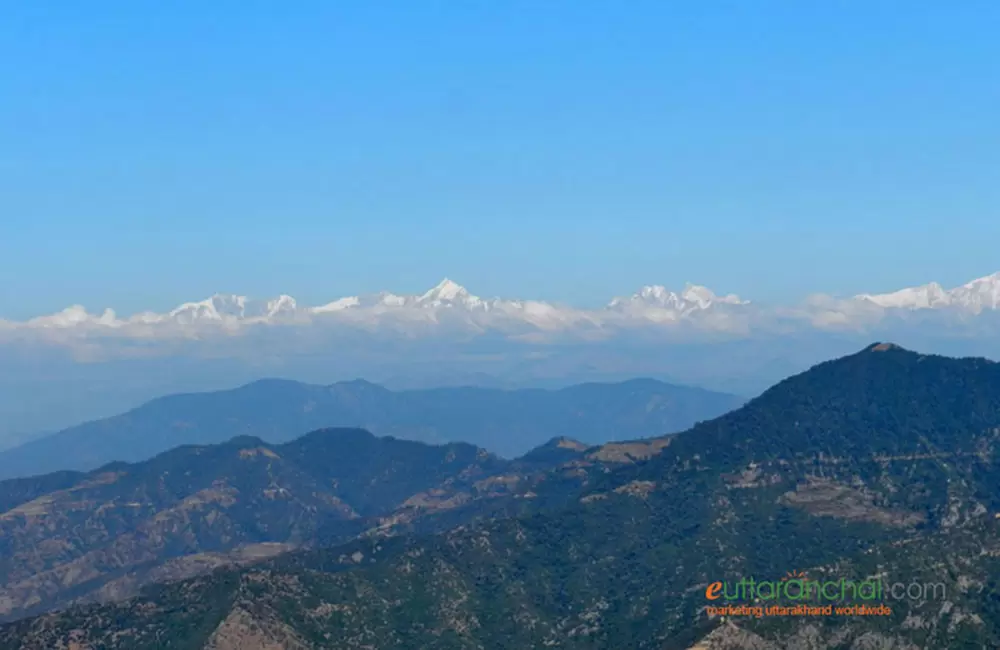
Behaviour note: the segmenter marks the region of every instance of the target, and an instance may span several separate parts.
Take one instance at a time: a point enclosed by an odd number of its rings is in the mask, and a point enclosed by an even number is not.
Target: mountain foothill
[[[440,424],[422,440],[405,439],[418,420],[398,419],[400,429],[325,428],[280,440],[273,429],[182,446],[77,471],[69,469],[0,481],[0,648],[480,648],[797,649],[1000,648],[1000,440],[1000,365],[984,359],[935,357],[880,342],[785,379],[746,403],[734,403],[707,417],[695,416],[679,433],[664,424],[662,392],[653,400],[648,383],[587,386],[564,411],[534,410],[501,422],[549,438],[507,457]],[[791,574],[822,580],[878,580],[944,586],[931,596],[885,601],[889,614],[878,616],[718,616],[709,611],[705,588],[716,581],[777,580]],[[232,416],[226,399],[245,404],[238,393],[213,395],[217,419],[176,431],[205,431]],[[454,417],[470,422],[488,409],[472,397],[455,405]],[[377,386],[351,387],[353,403],[385,404]],[[569,426],[596,414],[605,418],[576,437]],[[270,385],[300,395],[302,386]],[[505,401],[496,412],[528,402]],[[538,417],[537,429],[522,423]]]

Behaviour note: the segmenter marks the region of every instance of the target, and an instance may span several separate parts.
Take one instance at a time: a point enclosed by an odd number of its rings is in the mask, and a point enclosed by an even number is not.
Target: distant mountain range
[[[227,388],[267,375],[321,384],[362,376],[400,389],[476,385],[495,387],[558,387],[589,381],[609,382],[631,377],[648,377],[752,397],[782,378],[827,358],[850,353],[872,340],[894,340],[908,347],[954,356],[973,355],[1000,358],[1000,273],[947,290],[935,284],[889,293],[872,292],[848,297],[814,295],[792,304],[769,304],[692,285],[674,291],[654,284],[593,309],[534,300],[479,297],[448,280],[420,294],[383,293],[349,296],[312,307],[286,297],[257,301],[243,296],[219,295],[149,314],[92,314],[79,305],[54,315],[25,320],[0,320],[0,447],[11,446],[5,440],[41,431],[54,432],[83,421],[107,417],[160,395]]]
[[[671,650],[836,650],[1000,647],[1000,406],[1000,365],[981,359],[954,359],[917,354],[889,344],[877,344],[785,380],[736,410],[677,435],[644,442],[590,449],[569,441],[555,441],[533,454],[542,469],[530,481],[530,490],[486,499],[459,499],[462,504],[519,504],[487,509],[488,517],[458,516],[422,531],[411,526],[400,534],[363,536],[326,549],[305,549],[146,590],[136,601],[81,607],[0,627],[0,648],[329,648],[411,649],[532,648]],[[875,602],[845,591],[833,604],[885,605],[885,615],[764,616],[714,613],[708,606],[772,604],[730,588],[724,600],[713,600],[711,584],[744,580],[781,582],[789,579],[826,582],[878,580],[882,585],[930,585],[917,595],[895,597],[886,588]],[[263,465],[239,494],[268,513],[280,513],[267,499],[302,499],[314,489],[297,485],[270,453],[316,463],[311,476],[327,481],[320,450],[302,452],[241,443],[211,451],[209,478],[246,474],[251,462]],[[45,495],[64,480],[56,476],[31,492],[3,516],[40,532],[62,516]],[[120,470],[148,475],[150,488],[200,482],[197,459],[154,471]],[[162,528],[186,535],[227,516],[225,511]],[[122,505],[66,495],[93,519],[100,507],[122,509]],[[448,490],[426,493],[418,502],[455,505]],[[216,501],[227,500],[227,482],[212,486]],[[789,608],[799,602],[783,597],[774,603]],[[80,524],[65,528],[85,535],[90,528]],[[436,450],[432,468],[449,459]],[[38,541],[38,548],[59,549],[58,544]],[[364,482],[345,482],[345,494]],[[499,486],[508,469],[488,482]]]
[[[449,388],[395,391],[361,380],[322,386],[283,380],[261,380],[232,390],[174,395],[157,399],[124,414],[75,426],[0,453],[0,479],[66,470],[89,470],[112,461],[137,462],[179,445],[219,443],[236,436],[256,436],[275,444],[290,440],[308,431],[329,427],[362,427],[375,433],[434,443],[465,441],[511,459],[556,436],[569,436],[591,444],[673,433],[737,407],[744,401],[736,396],[645,379],[615,383],[589,383],[556,390],[528,389]]]
[[[672,291],[661,285],[645,286],[631,296],[613,298],[603,309],[587,310],[536,300],[481,298],[448,278],[420,295],[405,295],[383,292],[373,295],[343,297],[318,306],[304,306],[289,295],[257,301],[240,295],[217,294],[200,301],[184,303],[165,313],[143,312],[122,318],[112,308],[93,315],[78,304],[57,313],[20,322],[0,321],[0,331],[31,330],[85,330],[138,337],[155,335],[180,336],[187,329],[199,326],[232,329],[248,325],[275,324],[341,323],[362,328],[381,324],[410,331],[449,325],[471,330],[494,329],[514,333],[537,330],[543,332],[578,330],[597,332],[607,328],[688,323],[707,330],[737,332],[748,326],[771,329],[781,322],[805,322],[821,327],[866,324],[878,316],[878,310],[903,311],[935,309],[973,315],[1000,309],[1000,271],[947,291],[937,283],[881,294],[863,294],[845,299],[816,295],[797,307],[766,307],[733,295],[718,295],[704,286],[689,284],[681,291]],[[831,318],[831,310],[839,314],[841,320]]]

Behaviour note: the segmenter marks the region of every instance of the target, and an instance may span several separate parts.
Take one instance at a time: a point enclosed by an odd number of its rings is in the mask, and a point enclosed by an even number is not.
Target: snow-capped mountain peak
[[[189,324],[200,321],[219,321],[244,318],[247,297],[230,294],[216,294],[202,301],[185,303],[171,310],[167,315],[167,319],[182,324]]]
[[[882,294],[862,294],[857,298],[868,301],[885,308],[899,308],[912,309],[933,308],[950,304],[950,294],[937,282],[932,282],[921,286],[902,289],[894,292]]]
[[[251,300],[244,296],[232,294],[216,294],[202,301],[185,303],[171,310],[163,319],[182,325],[208,321],[229,323],[250,320],[258,321],[296,313],[299,309],[296,300],[291,296],[283,294],[273,299],[262,301]],[[157,319],[151,314],[140,314],[140,322],[153,322]]]
[[[998,272],[972,281],[954,289],[950,293],[952,303],[960,306],[974,313],[978,313],[986,309],[992,310],[1000,308],[1000,272]]]
[[[370,307],[393,310],[402,309],[411,307],[432,309],[440,307],[460,306],[470,308],[485,304],[482,300],[470,294],[466,288],[446,278],[432,288],[420,295],[400,295],[385,291],[370,296],[352,296],[341,298],[321,306],[311,308],[306,311],[317,314],[339,312],[349,309]]]
[[[635,295],[644,300],[661,304],[676,298],[676,294],[668,290],[662,285],[648,285],[641,288]]]
[[[454,301],[458,299],[467,297],[471,294],[464,287],[445,277],[440,283],[420,296],[417,301],[423,303],[434,301]]]
[[[329,303],[319,306],[311,308],[307,311],[314,313],[326,313],[342,311],[346,309],[357,307],[361,304],[360,298],[356,296],[350,296],[335,300]]]
[[[480,298],[469,293],[467,289],[445,277],[440,283],[417,298],[415,302],[419,305],[433,307],[448,305],[458,305],[468,307],[479,307],[484,303]]]
[[[685,313],[695,310],[704,310],[719,304],[747,304],[734,294],[719,297],[709,288],[699,285],[688,283],[683,291],[679,294],[661,285],[647,285],[631,296],[614,298],[607,307],[613,310],[619,310],[633,308],[657,308],[677,311],[681,313]]]
[[[857,300],[866,301],[887,309],[904,309],[908,310],[952,308],[977,314],[984,310],[1000,309],[1000,272],[982,277],[947,291],[937,281],[920,286],[902,289],[894,292],[881,294],[863,294],[856,296]]]

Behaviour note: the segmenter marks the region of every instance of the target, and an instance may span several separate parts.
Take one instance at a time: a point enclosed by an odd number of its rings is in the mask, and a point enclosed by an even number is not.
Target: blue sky
[[[762,300],[791,300],[813,291],[847,294],[938,280],[950,286],[1000,269],[1000,41],[994,36],[1000,9],[996,2],[514,2],[107,2],[96,3],[18,2],[5,7],[0,37],[0,317],[23,318],[81,302],[93,310],[112,305],[122,313],[167,307],[219,291],[265,296],[287,291],[308,304],[379,289],[420,292],[447,274],[481,295],[530,297],[593,305],[651,282],[680,287],[688,280]]]

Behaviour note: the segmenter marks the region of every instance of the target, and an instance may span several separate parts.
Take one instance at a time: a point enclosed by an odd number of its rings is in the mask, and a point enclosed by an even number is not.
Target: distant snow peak
[[[950,304],[950,295],[940,284],[934,282],[916,287],[908,288],[885,294],[862,294],[857,298],[869,301],[885,308],[896,308],[911,309],[934,308]]]
[[[461,307],[471,309],[481,309],[490,307],[488,303],[479,297],[471,294],[466,288],[445,277],[440,283],[415,299],[414,303],[420,306],[433,308],[440,307]]]
[[[950,290],[946,290],[936,282],[883,294],[860,294],[855,299],[872,303],[886,309],[901,309],[910,310],[950,308],[977,314],[985,310],[1000,310],[1000,272],[982,277]]]
[[[228,319],[236,319],[243,318],[245,313],[246,297],[229,294],[216,294],[202,301],[185,303],[170,311],[167,316],[169,320],[184,325],[192,324],[201,321],[222,321]]]
[[[441,307],[474,308],[484,306],[486,302],[471,294],[462,286],[449,279],[445,278],[433,288],[419,295],[400,295],[385,291],[373,295],[344,297],[321,306],[310,308],[306,311],[315,314],[328,314],[358,309],[374,309],[379,312],[387,312],[391,313],[412,308],[430,310]]]
[[[138,315],[139,322],[152,323],[158,320],[165,320],[182,325],[188,325],[205,322],[233,324],[245,321],[257,322],[293,314],[298,311],[298,305],[293,297],[283,294],[270,300],[251,300],[244,296],[232,294],[216,294],[202,301],[185,303],[170,311],[165,318],[148,313]],[[134,322],[137,317],[129,320]]]
[[[477,296],[473,295],[464,287],[445,277],[440,283],[417,298],[416,303],[422,306],[429,306],[434,307],[446,305],[455,305],[469,307],[480,307],[484,302]]]
[[[470,296],[469,292],[462,286],[454,282],[448,278],[445,278],[434,287],[423,294],[419,299],[422,302],[437,300],[444,301],[452,301],[460,298]]]
[[[641,288],[634,296],[645,301],[663,303],[676,298],[675,294],[662,285],[648,285]]]
[[[608,304],[608,309],[621,311],[648,308],[673,311],[679,314],[684,314],[699,310],[706,310],[718,304],[742,305],[748,303],[734,294],[719,297],[709,288],[699,285],[688,283],[683,291],[679,293],[672,291],[661,285],[647,285],[631,296],[615,298]]]
[[[998,272],[972,281],[954,289],[950,293],[952,302],[960,305],[974,313],[978,313],[984,310],[995,310],[1000,309],[1000,272]]]
[[[341,298],[321,306],[310,308],[309,311],[313,313],[328,313],[337,312],[360,306],[360,297],[354,296]]]

